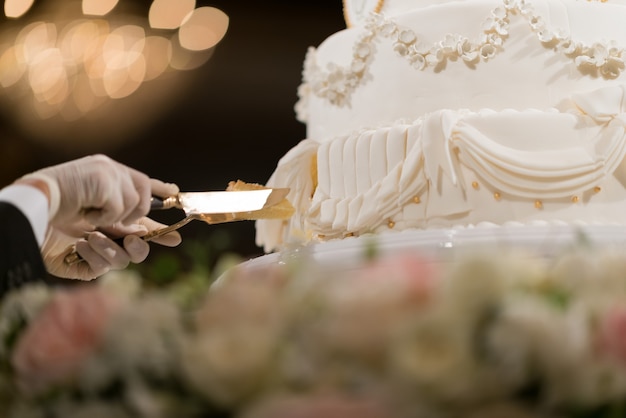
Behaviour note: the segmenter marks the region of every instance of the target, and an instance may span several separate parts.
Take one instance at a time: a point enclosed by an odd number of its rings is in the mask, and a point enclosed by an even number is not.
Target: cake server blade
[[[248,212],[257,211],[274,205],[280,202],[287,196],[290,189],[286,188],[231,191],[184,192],[162,200],[154,197],[151,204],[151,210],[167,209],[175,207],[184,210],[187,215],[196,214],[244,213]]]

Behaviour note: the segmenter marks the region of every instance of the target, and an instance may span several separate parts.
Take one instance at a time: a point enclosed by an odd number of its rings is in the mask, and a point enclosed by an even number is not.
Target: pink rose
[[[382,257],[374,260],[369,265],[368,263],[357,276],[358,281],[365,281],[374,286],[395,287],[402,290],[404,295],[403,301],[414,304],[420,304],[428,302],[432,296],[439,271],[439,267],[435,260],[423,256],[413,252],[405,252]]]
[[[93,285],[87,285],[68,290],[60,291],[55,294],[49,303],[27,328],[17,341],[11,360],[20,388],[26,392],[35,393],[42,391],[53,385],[70,382],[77,375],[84,360],[101,342],[106,324],[119,305],[118,300],[112,295]]]
[[[600,322],[598,339],[600,350],[622,361],[626,362],[626,305],[616,305],[607,311],[605,315]]]
[[[373,261],[356,271],[351,271],[325,284],[324,301],[325,312],[316,319],[319,326],[314,328],[317,333],[314,338],[325,343],[330,351],[347,352],[370,361],[384,360],[389,338],[409,320],[427,306],[432,298],[438,275],[438,269],[434,262],[414,254],[410,253],[384,257]]]

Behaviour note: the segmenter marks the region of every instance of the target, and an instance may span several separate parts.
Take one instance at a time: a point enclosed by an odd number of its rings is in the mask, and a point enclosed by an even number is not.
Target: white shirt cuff
[[[11,203],[19,209],[27,218],[30,223],[40,248],[43,243],[48,225],[48,201],[45,194],[37,188],[26,185],[10,185],[0,190],[0,201]]]

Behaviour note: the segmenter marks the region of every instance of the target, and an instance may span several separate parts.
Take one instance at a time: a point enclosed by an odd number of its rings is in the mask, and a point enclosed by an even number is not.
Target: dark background
[[[0,117],[0,153],[2,164],[0,171],[0,186],[10,183],[16,177],[45,166],[62,162],[89,154],[101,152],[157,178],[176,183],[185,191],[225,189],[229,181],[239,179],[254,183],[264,183],[271,174],[279,158],[305,136],[305,126],[296,120],[294,111],[305,53],[309,46],[316,46],[332,33],[345,28],[341,0],[288,1],[223,0],[219,1],[198,1],[197,6],[214,6],[225,12],[230,18],[228,31],[207,62],[197,69],[184,72],[183,80],[177,88],[180,94],[160,104],[160,109],[146,124],[121,141],[89,141],[89,136],[80,139],[80,146],[69,146],[62,141],[49,140],[45,142],[31,136],[17,125],[6,111]],[[206,240],[217,234],[230,236],[228,247],[246,257],[258,256],[262,252],[254,243],[254,222],[240,222],[218,226],[211,226],[198,222],[193,222],[180,230],[184,240]],[[182,218],[180,210],[154,215],[159,220],[170,223]],[[131,110],[140,113],[155,103],[144,103]],[[148,9],[149,1],[136,1],[138,7]],[[178,249],[169,251],[180,251],[187,245],[185,241]]]

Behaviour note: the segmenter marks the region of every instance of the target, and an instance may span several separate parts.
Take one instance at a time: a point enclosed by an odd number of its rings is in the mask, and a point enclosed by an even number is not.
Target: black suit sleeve
[[[30,282],[45,280],[46,276],[46,271],[38,244],[30,223],[23,213],[12,204],[0,201],[0,298],[9,290]]]

